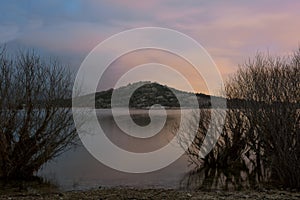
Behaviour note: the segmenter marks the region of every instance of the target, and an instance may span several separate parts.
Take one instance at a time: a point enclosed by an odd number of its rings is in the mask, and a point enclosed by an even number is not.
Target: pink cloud
[[[206,84],[200,74],[196,71],[194,67],[185,60],[177,56],[164,51],[158,50],[153,50],[149,49],[147,50],[141,50],[132,52],[125,55],[121,57],[111,64],[106,72],[102,81],[100,85],[99,89],[107,89],[107,87],[113,87],[115,82],[124,74],[129,70],[136,66],[149,63],[157,63],[161,64],[166,65],[176,70],[186,78],[190,83],[193,87],[195,91],[204,93],[208,93]],[[167,85],[180,89],[184,90],[181,85],[177,80],[164,74],[165,79],[168,80]],[[155,72],[156,76],[160,76],[161,75],[159,71]],[[105,88],[101,88],[102,85]]]
[[[130,0],[126,1],[118,0],[105,0],[101,1],[95,0],[89,0],[87,1],[97,6],[101,6],[101,4],[106,3],[104,4],[112,5],[117,7],[121,7],[125,9],[135,10],[137,9],[148,10],[152,8],[161,6],[161,0],[142,1],[140,0]]]
[[[56,25],[53,27],[42,27],[39,29],[29,33],[25,34],[20,38],[25,44],[29,44],[45,48],[54,51],[63,52],[86,53],[92,50],[95,46],[108,37],[113,34],[119,31],[114,31],[114,27],[106,27],[96,23],[80,23],[72,23]]]
[[[102,1],[92,0],[87,0],[86,3],[95,8],[100,8],[105,5],[109,7],[113,17],[104,19],[108,21],[92,22],[88,22],[84,21],[80,22],[64,23],[49,27],[42,27],[32,32],[28,32],[23,38],[26,42],[35,44],[58,51],[79,52],[87,53],[99,43],[113,34],[132,28],[147,26],[160,26],[174,29],[182,32],[192,37],[206,48],[218,66],[224,78],[236,71],[238,64],[243,64],[245,60],[252,56],[258,51],[267,51],[278,55],[285,54],[298,47],[300,39],[300,28],[298,20],[300,16],[298,9],[300,6],[300,2],[292,0],[284,1],[273,0],[270,4],[270,1],[254,1],[253,3],[228,1],[220,3],[214,2],[203,2],[199,3],[188,1],[169,0],[165,1],[158,0],[150,1],[144,1],[134,0],[128,1],[106,0]],[[192,77],[191,71],[187,71],[187,73]],[[117,13],[119,11],[126,12],[122,14]],[[136,60],[141,60],[144,58],[136,58]],[[96,16],[101,18],[101,14]],[[169,60],[168,55],[165,60]],[[149,61],[148,57],[145,61]]]

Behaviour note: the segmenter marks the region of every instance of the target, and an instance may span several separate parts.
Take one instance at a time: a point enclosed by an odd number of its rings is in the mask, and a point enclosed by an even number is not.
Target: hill
[[[188,106],[190,102],[193,95],[196,95],[200,108],[209,108],[211,104],[210,103],[211,98],[215,98],[222,99],[219,97],[212,97],[208,95],[200,93],[195,94],[188,92],[182,91],[154,82],[146,81],[148,82],[138,82],[131,84],[115,89],[119,95],[117,106],[122,106],[126,99],[130,98],[129,106],[131,108],[143,109],[147,109],[156,104],[160,104],[166,108],[179,108],[180,106],[179,102],[175,95],[180,96],[180,98],[184,100],[184,105]],[[111,99],[114,89],[110,89],[108,90],[95,93],[95,107],[99,109],[100,108],[111,108]],[[79,105],[89,107],[93,105],[94,101],[94,95],[90,94],[77,98]],[[134,91],[131,97],[129,97],[130,91]]]

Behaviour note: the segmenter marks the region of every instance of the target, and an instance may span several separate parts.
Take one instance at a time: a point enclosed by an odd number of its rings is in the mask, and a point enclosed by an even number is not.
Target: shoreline
[[[0,194],[0,199],[22,199],[26,200],[33,199],[50,199],[48,200],[57,199],[110,199],[114,200],[121,199],[185,199],[227,199],[231,200],[236,199],[300,199],[300,191],[296,192],[297,191],[275,190],[274,189],[268,190],[264,189],[256,190],[227,191],[220,190],[204,191],[193,191],[173,189],[164,189],[154,188],[144,189],[140,189],[129,187],[115,187],[111,188],[101,187],[98,189],[93,189],[85,191],[77,191],[55,192],[51,192],[39,193],[35,191],[20,192],[16,192],[9,194]]]

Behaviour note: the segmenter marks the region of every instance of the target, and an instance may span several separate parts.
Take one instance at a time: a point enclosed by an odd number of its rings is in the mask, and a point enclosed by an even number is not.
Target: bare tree
[[[249,139],[247,134],[249,130],[249,122],[246,117],[247,116],[242,115],[239,109],[228,109],[226,113],[226,117],[223,129],[217,142],[213,149],[203,158],[199,158],[199,153],[203,143],[204,138],[206,137],[209,126],[218,126],[221,124],[217,121],[211,121],[211,114],[212,110],[206,109],[202,109],[200,112],[200,121],[192,120],[188,121],[184,128],[185,131],[189,132],[191,126],[198,125],[198,131],[195,137],[193,138],[188,134],[181,134],[177,136],[179,144],[183,147],[187,145],[191,140],[191,144],[185,153],[189,156],[190,163],[195,165],[196,167],[195,171],[190,172],[182,181],[188,185],[186,187],[211,189],[211,187],[223,187],[227,189],[231,186],[237,188],[245,177],[241,177],[241,173],[247,174],[248,178],[254,176],[253,169],[249,164],[251,158],[249,153],[250,149],[247,145]],[[217,110],[215,110],[216,115],[215,116],[220,119],[224,117],[224,113]]]
[[[71,74],[66,67],[53,60],[45,61],[33,51],[20,52],[16,55],[9,55],[3,47],[0,56],[0,177],[8,179],[13,178],[29,178],[46,162],[62,153],[70,148],[76,135],[70,107],[61,107],[59,103],[61,99],[71,98],[72,86],[72,79]]]
[[[246,102],[243,108],[243,112],[247,117],[251,125],[251,128],[248,134],[250,139],[248,143],[256,156],[256,165],[258,172],[261,171],[262,164],[264,168],[270,168],[272,177],[285,187],[300,187],[300,139],[299,112],[300,90],[300,67],[299,63],[300,53],[300,49],[290,57],[274,57],[262,54],[257,55],[255,59],[245,64],[235,75],[227,85],[227,94],[230,99],[242,99]]]
[[[300,49],[289,57],[275,57],[263,54],[259,54],[252,60],[243,65],[231,78],[225,85],[225,90],[227,97],[229,106],[223,131],[219,140],[212,152],[203,159],[199,161],[198,153],[207,130],[208,123],[210,123],[209,112],[203,110],[199,127],[199,132],[187,152],[193,162],[201,166],[228,168],[234,168],[239,171],[238,165],[245,171],[249,178],[256,181],[271,180],[284,187],[296,188],[300,188],[300,113],[299,109],[300,93]],[[179,143],[185,144],[191,138],[179,138]],[[190,123],[199,123],[190,121]]]

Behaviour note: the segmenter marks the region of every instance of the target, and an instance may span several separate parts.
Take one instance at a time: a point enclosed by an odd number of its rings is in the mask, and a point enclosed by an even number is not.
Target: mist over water
[[[45,164],[43,168],[37,174],[41,176],[55,184],[57,184],[60,188],[65,190],[82,189],[96,188],[100,186],[120,186],[149,187],[176,188],[180,187],[180,181],[192,168],[188,166],[188,159],[185,155],[181,157],[175,162],[163,169],[149,173],[136,174],[120,172],[104,165],[97,160],[81,145],[63,154],[59,157],[49,163]],[[138,153],[154,151],[163,147],[174,137],[174,125],[180,121],[180,110],[168,110],[166,123],[162,130],[154,136],[146,139],[132,137],[121,131],[114,120],[110,109],[98,109],[97,113],[100,124],[106,135],[114,144],[125,150]],[[143,127],[151,122],[147,110],[131,110],[130,114],[135,123]],[[160,110],[154,110],[155,114],[159,115],[164,113]]]

